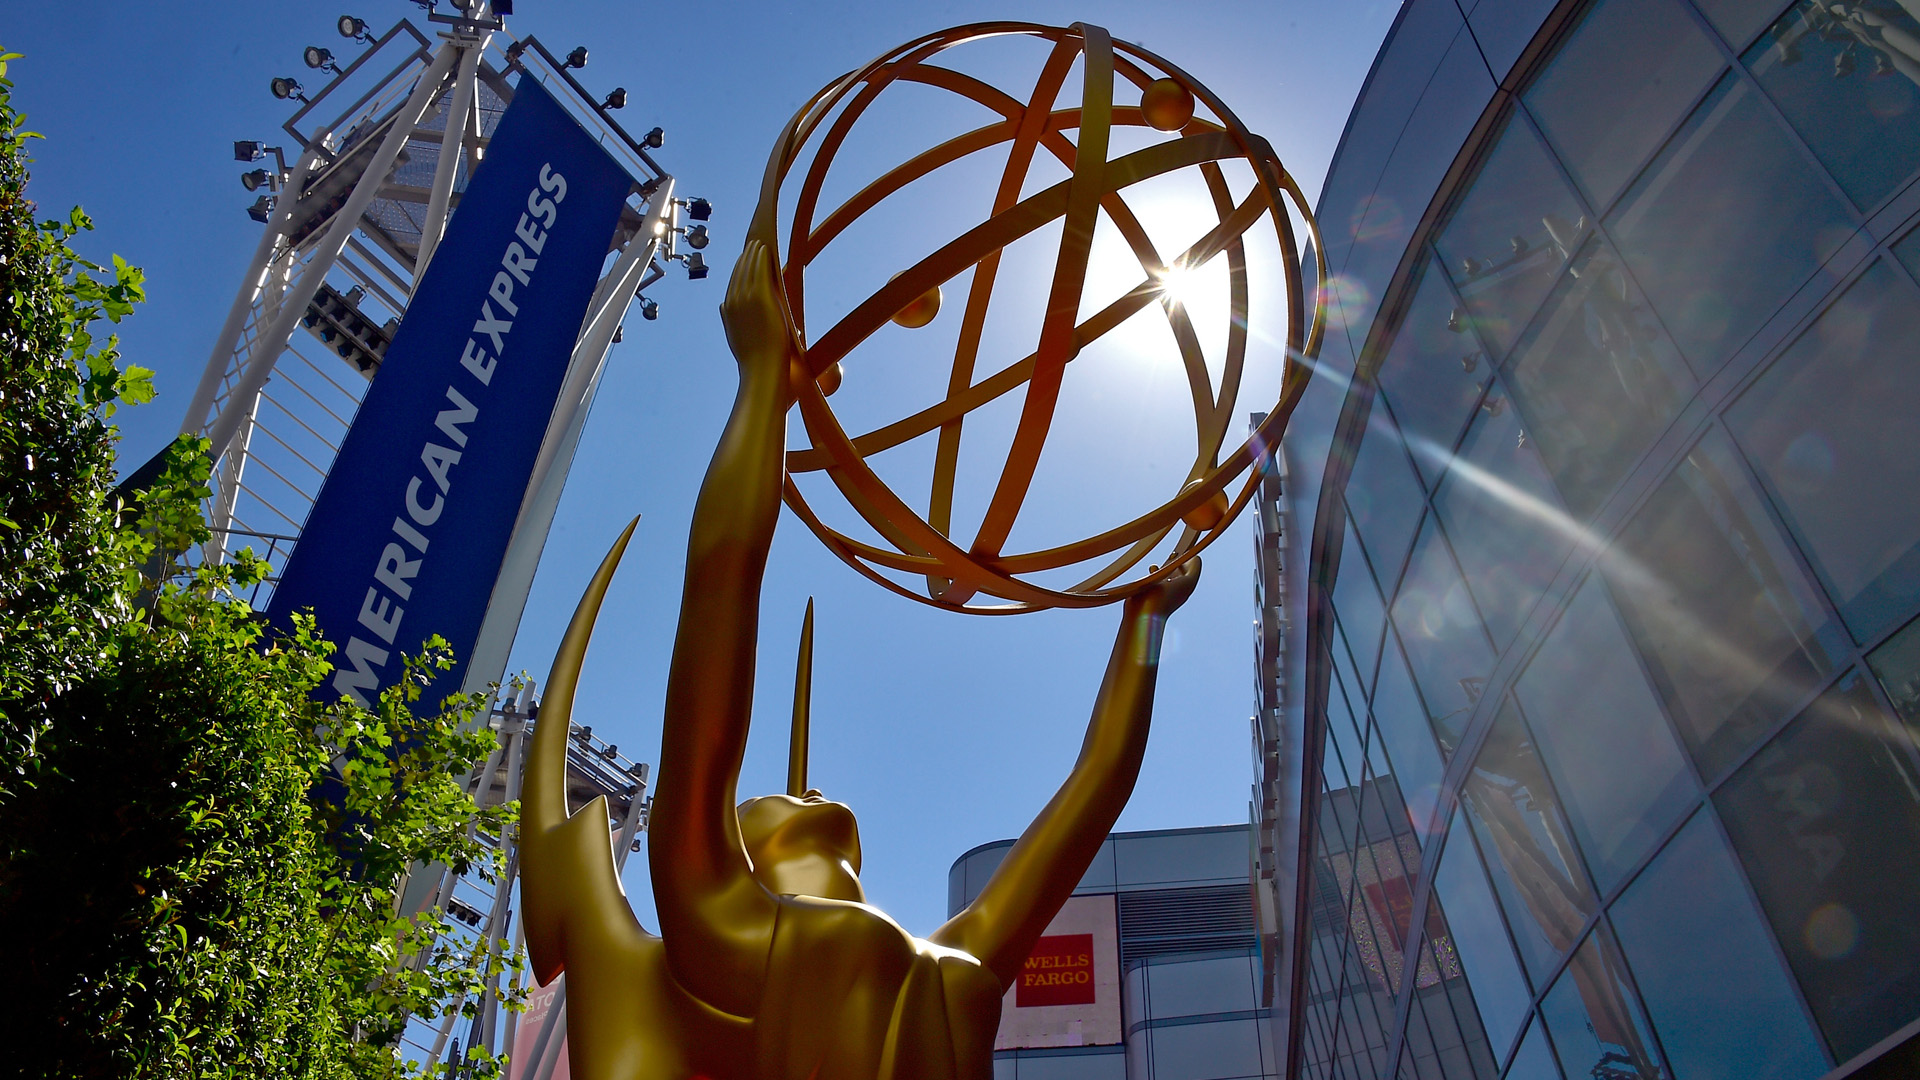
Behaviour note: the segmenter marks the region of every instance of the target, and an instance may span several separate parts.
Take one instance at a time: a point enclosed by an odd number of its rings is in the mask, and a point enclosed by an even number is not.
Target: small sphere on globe
[[[841,386],[843,379],[843,369],[841,364],[836,362],[823,371],[816,380],[824,396],[832,396]]]
[[[1161,78],[1151,82],[1141,96],[1141,109],[1148,124],[1155,129],[1165,132],[1175,131],[1184,127],[1192,120],[1195,109],[1195,101],[1191,92],[1171,78]]]
[[[942,291],[936,286],[923,293],[893,315],[892,322],[905,328],[916,329],[924,327],[933,321],[940,309],[942,301]]]
[[[1206,532],[1216,527],[1228,514],[1230,504],[1225,490],[1217,490],[1211,496],[1182,515],[1182,522],[1197,531]],[[1204,480],[1194,480],[1181,489],[1180,496],[1184,497],[1204,484]]]

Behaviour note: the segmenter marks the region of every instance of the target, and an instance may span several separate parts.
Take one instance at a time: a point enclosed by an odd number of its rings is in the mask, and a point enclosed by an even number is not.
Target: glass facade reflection
[[[1261,941],[1285,1075],[1344,1080],[1813,1078],[1875,1058],[1920,1030],[1920,501],[1920,7],[1914,0],[1574,0],[1558,3],[1407,1],[1356,108],[1319,205],[1337,309],[1322,361],[1345,376],[1309,390],[1282,449],[1287,480],[1262,534],[1262,699],[1258,866],[1274,888],[1281,931]]]

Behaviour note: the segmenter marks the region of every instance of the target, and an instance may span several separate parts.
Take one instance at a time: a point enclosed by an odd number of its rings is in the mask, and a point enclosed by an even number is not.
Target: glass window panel
[[[1533,439],[1524,433],[1518,413],[1509,407],[1505,396],[1497,391],[1487,397],[1485,406],[1469,431],[1435,501],[1474,598],[1498,650],[1511,642],[1525,616],[1554,576],[1576,534],[1559,501]]]
[[[1349,515],[1339,570],[1333,592],[1333,602],[1346,632],[1354,663],[1358,665],[1363,679],[1370,681],[1379,652],[1381,635],[1385,624],[1385,611],[1368,563],[1353,529],[1353,521]]]
[[[1367,1074],[1373,1069],[1371,1052],[1384,1049],[1394,1018],[1393,999],[1364,960],[1360,940],[1350,937],[1343,960],[1344,982],[1341,1001],[1342,1018],[1340,1036],[1349,1041],[1348,1053],[1354,1056],[1354,1061],[1347,1067]]]
[[[1315,979],[1320,981],[1316,994],[1329,991],[1334,983],[1330,965],[1333,961],[1324,954],[1327,948],[1337,949],[1343,940],[1346,917],[1344,895],[1324,845],[1317,845],[1314,875],[1314,904],[1311,914],[1313,932],[1315,936]],[[1327,972],[1321,972],[1321,966],[1327,966]]]
[[[1361,949],[1362,961],[1387,989],[1398,993],[1402,979],[1404,957],[1411,928],[1414,896],[1418,890],[1419,850],[1405,830],[1396,835],[1379,831],[1386,824],[1374,784],[1363,791],[1362,838],[1355,851],[1355,878],[1359,885],[1360,906],[1356,907],[1353,931]]]
[[[1329,729],[1323,756],[1323,775],[1329,789],[1338,791],[1353,786],[1354,778],[1349,774],[1344,754],[1345,750],[1341,745],[1336,733],[1338,729],[1333,722],[1331,703],[1330,703]],[[1357,762],[1354,767],[1357,772],[1358,766]]]
[[[1382,809],[1386,819],[1386,827],[1397,833],[1411,833],[1411,827],[1407,808],[1389,759],[1376,729],[1369,741],[1367,750],[1370,772],[1379,791]]]
[[[1187,1016],[1250,1011],[1257,1007],[1250,956],[1237,955],[1189,960],[1163,960],[1147,964],[1150,998],[1153,1017]]]
[[[1495,659],[1473,602],[1436,521],[1430,517],[1422,529],[1391,614],[1406,650],[1414,678],[1424,698],[1426,710],[1444,750],[1449,756],[1462,738],[1464,727]]]
[[[1790,122],[1859,208],[1872,209],[1920,167],[1920,23],[1895,0],[1840,4],[1827,0],[1802,0],[1787,11],[1742,58]]]
[[[1907,734],[1875,701],[1866,677],[1851,672],[1728,781],[1715,800],[1782,947],[1838,1060],[1847,1060],[1920,1015],[1920,926],[1912,911],[1920,880],[1913,853],[1920,850],[1920,787]]]
[[[1406,1029],[1406,1047],[1417,1077],[1421,1080],[1449,1080],[1440,1062],[1439,1050],[1428,1015],[1431,1003],[1426,995],[1414,994]],[[1444,1009],[1444,1005],[1439,1003],[1438,1008]]]
[[[1525,102],[1564,164],[1596,206],[1609,203],[1724,66],[1719,49],[1674,0],[1607,0],[1591,9],[1546,70],[1525,94]]]
[[[1443,907],[1452,945],[1471,991],[1494,1054],[1504,1054],[1527,1013],[1530,996],[1486,880],[1463,815],[1456,815],[1442,860],[1435,874],[1435,890]]]
[[[1547,1043],[1542,1025],[1534,1022],[1505,1073],[1506,1080],[1562,1080],[1562,1076]]]
[[[1577,837],[1603,894],[1643,857],[1664,830],[1695,799],[1696,785],[1632,651],[1597,575],[1584,584],[1518,682],[1518,696]]]
[[[1384,745],[1395,771],[1397,786],[1417,835],[1424,841],[1437,800],[1444,769],[1429,725],[1400,650],[1390,634],[1382,663],[1374,704],[1375,737]]]
[[[1912,275],[1916,278],[1920,278],[1920,228],[1916,228],[1895,244],[1892,250]]]
[[[1528,730],[1510,696],[1505,701],[1462,788],[1462,801],[1480,844],[1509,926],[1531,973],[1538,980],[1549,974],[1577,939],[1596,905],[1557,798],[1547,777]]]
[[[1353,698],[1347,688],[1344,674],[1337,672],[1329,688],[1327,713],[1330,738],[1337,744],[1339,752],[1337,758],[1330,753],[1328,761],[1346,782],[1330,785],[1336,789],[1357,783],[1361,768],[1358,718],[1364,716],[1364,712],[1356,713],[1352,706]],[[1364,710],[1364,701],[1359,707]]]
[[[1828,621],[1814,586],[1806,580],[1724,437],[1715,431],[1694,448],[1617,538],[1615,550],[1601,562],[1645,658],[1703,775],[1717,776],[1822,684],[1833,665],[1828,648],[1840,645],[1822,630]]]
[[[1773,20],[1788,4],[1789,0],[1694,0],[1695,4],[1706,16],[1723,38],[1737,52]]]
[[[1729,423],[1831,591],[1847,624],[1864,640],[1906,619],[1920,600],[1920,501],[1904,496],[1920,488],[1920,456],[1913,452],[1920,420],[1920,291],[1883,261],[1854,283],[1729,411]]]
[[[1626,978],[1618,952],[1602,924],[1585,941],[1542,1001],[1541,1012],[1566,1074],[1579,1077],[1660,1078],[1666,1076],[1645,1019]]]
[[[1397,428],[1383,400],[1375,400],[1365,438],[1358,452],[1346,496],[1351,515],[1385,592],[1391,592],[1424,507],[1424,495]]]
[[[1037,1055],[1020,1057],[1008,1062],[1018,1067],[1009,1080],[1127,1080],[1126,1057],[1121,1053],[1082,1053],[1041,1056]]]
[[[1596,239],[1583,250],[1572,273],[1560,283],[1534,333],[1508,367],[1508,382],[1530,440],[1537,441],[1541,455],[1574,517],[1586,519],[1604,500],[1635,461],[1658,436],[1693,392],[1693,379],[1650,308],[1611,253]]]
[[[1750,898],[1733,859],[1716,831],[1710,812],[1700,812],[1673,839],[1610,910],[1612,923],[1646,1008],[1676,1076],[1688,1080],[1804,1080],[1824,1074],[1829,1066],[1777,954],[1772,938]]]
[[[1629,267],[1683,354],[1703,377],[1718,368],[1855,229],[1853,216],[1745,81],[1730,74],[1715,88],[1610,215],[1607,224]]]
[[[1459,1045],[1441,1054],[1450,1074],[1492,1080],[1500,1074],[1487,1035],[1450,938],[1436,935],[1428,941],[1432,952],[1431,963],[1438,969],[1446,1001],[1451,1007]],[[1430,926],[1445,927],[1444,920],[1439,917],[1436,903]]]
[[[1257,1030],[1258,1021],[1252,1019],[1229,1022],[1177,1025],[1152,1029],[1153,1077],[1157,1080],[1220,1080],[1224,1078],[1259,1077],[1262,1073]]]
[[[1879,679],[1900,719],[1915,730],[1920,730],[1920,619],[1908,625],[1869,655],[1868,662]]]
[[[1351,851],[1357,823],[1357,786],[1331,791],[1322,807],[1320,822],[1324,852],[1341,888],[1343,899],[1351,894]]]
[[[1580,204],[1531,128],[1515,113],[1436,243],[1442,263],[1458,288],[1472,322],[1494,354],[1504,356],[1551,287],[1588,224]]]
[[[1338,632],[1334,635],[1331,653],[1333,660],[1333,672],[1347,691],[1349,703],[1354,707],[1357,715],[1364,715],[1367,700],[1362,690],[1363,683],[1355,663],[1345,620],[1336,611],[1335,616],[1335,626]]]
[[[1406,314],[1380,364],[1378,379],[1421,473],[1431,482],[1438,478],[1469,415],[1487,384],[1489,367],[1464,317],[1455,317],[1455,300],[1444,275],[1430,263]]]
[[[1430,898],[1422,960],[1423,969],[1431,969],[1440,993],[1429,992],[1428,1015],[1440,1053],[1440,1059],[1448,1077],[1469,1080],[1493,1080],[1499,1072],[1448,925],[1436,896]]]

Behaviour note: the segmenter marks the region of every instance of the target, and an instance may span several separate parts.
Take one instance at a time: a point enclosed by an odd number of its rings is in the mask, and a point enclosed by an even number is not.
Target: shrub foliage
[[[0,979],[0,1011],[16,1033],[6,1052],[23,1076],[74,1077],[378,1077],[438,1073],[443,1065],[408,1063],[395,1049],[408,1018],[468,1009],[508,965],[453,928],[440,908],[402,912],[398,891],[408,871],[498,874],[497,848],[486,840],[512,826],[514,805],[478,810],[461,779],[489,757],[495,737],[472,723],[479,696],[427,707],[421,689],[452,661],[444,641],[431,639],[373,711],[321,700],[331,650],[307,622],[273,635],[241,597],[263,579],[267,567],[247,551],[216,566],[188,564],[210,535],[200,514],[209,475],[207,443],[184,437],[168,449],[160,479],[136,496],[116,497],[114,408],[152,397],[148,371],[120,364],[117,338],[97,339],[100,322],[119,323],[143,297],[141,272],[116,257],[110,267],[88,262],[68,245],[92,224],[77,208],[65,220],[37,221],[26,193],[29,137],[11,104],[6,55],[0,55],[0,913],[11,963]],[[465,1063],[475,1076],[493,1072],[492,1062]]]

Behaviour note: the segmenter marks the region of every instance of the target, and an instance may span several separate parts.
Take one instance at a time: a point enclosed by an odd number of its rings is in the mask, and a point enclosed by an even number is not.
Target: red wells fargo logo
[[[1093,936],[1089,934],[1041,936],[1030,954],[1020,975],[1016,993],[1015,1007],[1094,1004],[1096,1000],[1093,961]]]

